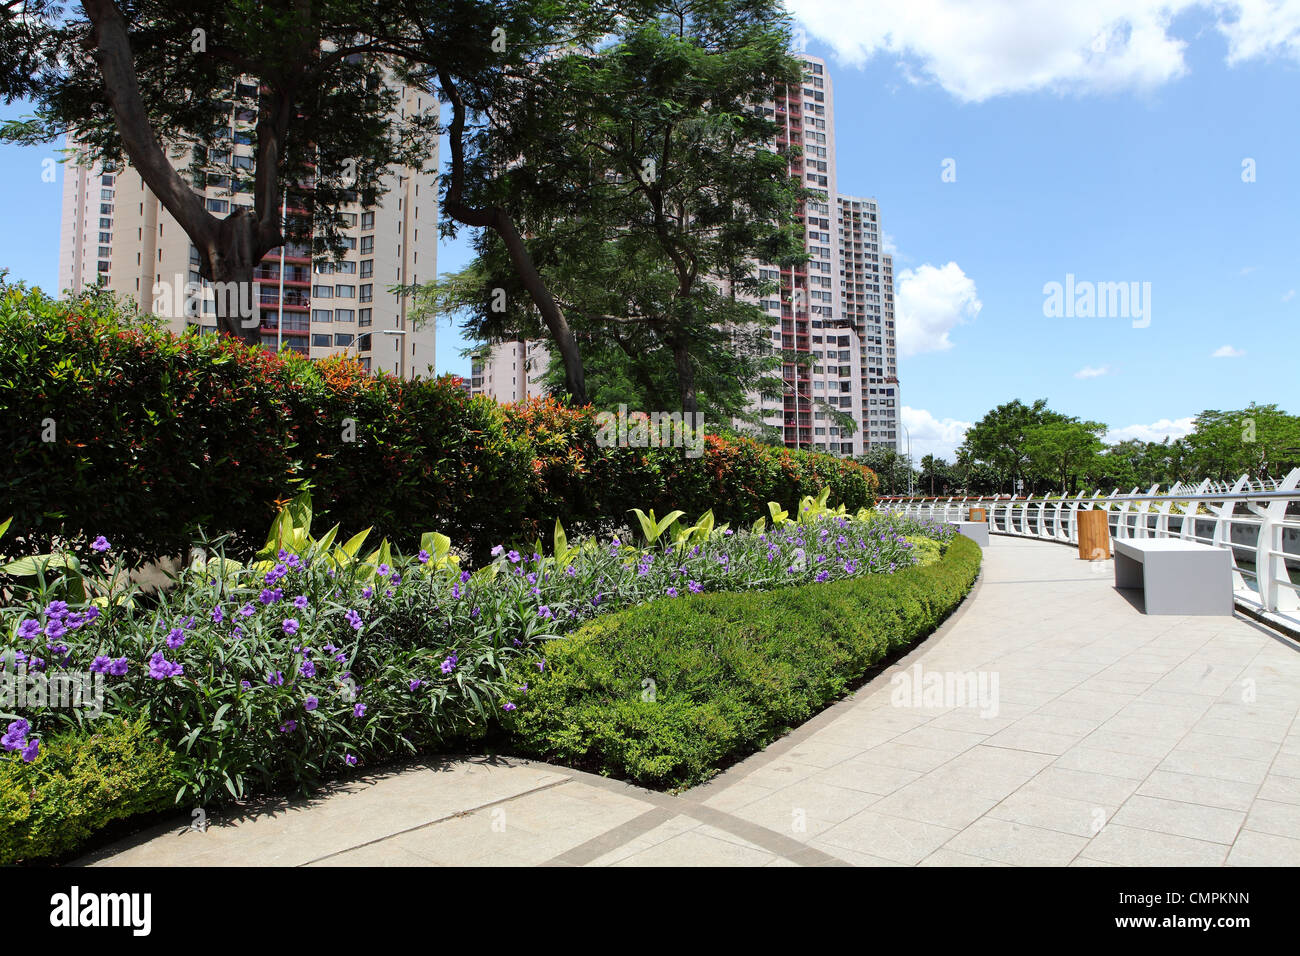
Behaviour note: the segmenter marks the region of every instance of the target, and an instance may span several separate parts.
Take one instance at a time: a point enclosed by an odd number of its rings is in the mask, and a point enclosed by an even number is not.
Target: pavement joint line
[[[366,841],[324,855],[301,863],[295,866],[309,866],[359,849],[377,844],[432,826],[470,815],[479,811],[508,803],[515,800],[561,786],[571,782],[571,778],[566,778],[540,785],[510,796],[497,799],[463,810],[458,811]]]

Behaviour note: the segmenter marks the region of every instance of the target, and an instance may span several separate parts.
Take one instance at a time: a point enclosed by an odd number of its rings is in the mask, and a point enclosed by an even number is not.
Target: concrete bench
[[[987,548],[990,542],[988,523],[981,521],[950,521],[946,523],[956,528],[959,533],[972,539],[983,548]]]
[[[1154,539],[1118,539],[1114,541],[1115,587],[1120,588],[1141,588],[1144,593],[1146,614],[1215,615],[1231,615],[1233,611],[1231,555],[1228,550],[1183,540],[1158,538]]]

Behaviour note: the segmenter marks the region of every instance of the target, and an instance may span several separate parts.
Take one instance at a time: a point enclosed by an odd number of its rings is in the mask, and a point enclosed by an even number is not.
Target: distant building
[[[356,357],[367,367],[407,378],[428,374],[435,363],[436,332],[432,322],[416,330],[408,321],[409,301],[388,292],[389,287],[435,278],[438,240],[437,173],[401,167],[390,171],[386,183],[390,188],[375,206],[347,208],[342,261],[313,263],[310,246],[293,242],[266,255],[253,274],[261,344],[273,350],[282,344],[313,359],[340,353]],[[184,231],[129,165],[121,171],[74,163],[66,165],[60,255],[60,290],[76,290],[98,282],[168,320],[173,332],[194,326],[215,331],[215,300],[210,286],[199,278],[200,254]],[[209,176],[203,191],[208,210],[219,217],[242,205],[250,208],[256,110],[238,106],[239,98],[256,95],[256,86],[241,82],[232,93],[226,149],[213,151],[212,158],[230,164],[231,176]],[[438,109],[435,96],[409,88],[400,107],[403,111],[426,112]],[[309,215],[310,183],[289,193],[288,217]],[[187,282],[201,290],[190,308],[177,309]],[[436,156],[427,168],[437,170]]]

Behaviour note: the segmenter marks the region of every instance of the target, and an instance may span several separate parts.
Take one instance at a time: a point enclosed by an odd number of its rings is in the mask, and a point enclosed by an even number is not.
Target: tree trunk
[[[693,366],[689,352],[683,344],[673,342],[671,346],[678,379],[681,405],[683,414],[694,416],[698,411],[698,401]]]
[[[448,139],[452,157],[449,184],[444,197],[444,211],[455,220],[469,226],[494,229],[503,241],[519,279],[523,283],[551,334],[565,369],[566,390],[576,404],[585,405],[589,402],[585,388],[585,377],[577,342],[565,317],[543,280],[512,218],[507,211],[499,207],[474,208],[464,201],[464,185],[465,163],[463,138],[466,121],[466,112],[463,100],[450,75],[444,70],[438,70],[439,84],[452,106],[452,120],[448,129]]]
[[[240,208],[222,222],[215,241],[205,251],[207,260],[199,273],[213,284],[218,329],[249,344],[256,344],[260,338],[259,326],[260,308],[253,279],[254,271],[259,260],[256,247],[257,225],[254,217]]]

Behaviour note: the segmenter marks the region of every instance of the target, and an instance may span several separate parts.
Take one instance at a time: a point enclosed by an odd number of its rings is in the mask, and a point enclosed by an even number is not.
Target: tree
[[[1080,421],[1074,418],[1062,418],[1032,426],[1027,430],[1023,448],[1031,468],[1043,476],[1059,479],[1060,493],[1064,495],[1071,490],[1077,477],[1086,470],[1103,447],[1099,436],[1107,429],[1103,423]]]
[[[246,4],[219,0],[185,2],[83,0],[84,17],[46,23],[35,56],[21,62],[2,61],[8,74],[0,87],[18,89],[35,98],[36,115],[4,127],[4,138],[25,142],[47,141],[66,133],[95,160],[114,164],[127,160],[199,249],[201,277],[219,285],[215,311],[220,329],[251,341],[257,337],[256,320],[243,312],[258,261],[288,239],[320,238],[315,251],[323,255],[341,251],[339,207],[354,201],[372,205],[384,191],[382,176],[394,164],[416,165],[434,148],[427,130],[402,122],[396,111],[400,89],[393,79],[394,58],[382,38],[401,31],[401,25],[387,5],[299,0],[258,5],[254,17]],[[255,159],[251,170],[232,164],[232,112],[238,136],[241,110],[254,126]],[[208,211],[202,191],[212,178],[227,184],[235,204],[226,217]],[[282,198],[288,190],[306,213],[281,223]]]
[[[944,459],[931,455],[927,455],[922,458],[919,479],[921,487],[927,489],[930,496],[947,493],[955,484],[952,468]]]
[[[1258,405],[1252,403],[1245,409],[1230,411],[1204,410],[1195,419],[1193,431],[1185,440],[1191,470],[1204,476],[1231,482],[1244,473],[1257,478],[1280,477],[1300,464],[1300,417],[1283,412],[1276,404]]]
[[[1026,444],[1033,428],[1048,422],[1059,421],[1065,417],[1050,410],[1045,399],[1041,399],[1028,406],[1017,400],[996,407],[968,430],[958,454],[970,462],[983,462],[1007,477],[1010,483],[1010,490],[1015,491],[1021,479],[1029,475],[1031,466]]]
[[[887,445],[871,445],[863,455],[857,456],[854,460],[872,469],[878,476],[880,483],[880,494],[886,496],[907,495],[910,482],[915,474],[906,456],[898,452],[895,447]]]
[[[777,4],[764,0],[707,0],[686,4],[651,1],[629,10],[606,43],[557,52],[510,79],[517,94],[479,104],[485,120],[463,162],[476,171],[478,206],[491,202],[517,216],[527,256],[584,353],[600,355],[601,381],[633,386],[665,408],[664,382],[675,382],[674,406],[740,417],[749,402],[747,392],[782,388],[768,333],[770,320],[749,298],[775,290],[755,277],[756,261],[791,264],[804,256],[795,216],[803,188],[789,172],[789,156],[769,149],[777,127],[753,108],[779,85],[799,82],[798,64],[786,52],[789,30]],[[517,257],[500,235],[484,234],[476,240],[475,282],[456,280],[453,288],[425,290],[426,300],[441,309],[465,308],[469,335],[482,340],[532,336],[542,323],[555,335],[545,309],[506,272]],[[556,342],[567,370],[566,346]]]

